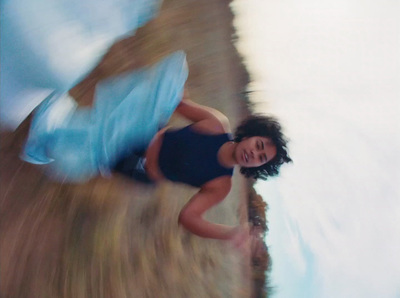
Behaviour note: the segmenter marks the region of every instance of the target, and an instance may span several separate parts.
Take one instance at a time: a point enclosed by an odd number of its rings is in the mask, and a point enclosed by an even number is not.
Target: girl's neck
[[[235,150],[237,145],[238,144],[232,141],[230,141],[225,143],[219,149],[217,157],[219,162],[223,167],[230,168],[234,167],[237,163],[235,156]]]

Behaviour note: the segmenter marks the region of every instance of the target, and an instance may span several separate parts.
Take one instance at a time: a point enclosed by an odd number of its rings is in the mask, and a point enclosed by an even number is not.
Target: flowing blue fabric
[[[1,0],[0,52],[1,56],[0,89],[0,116],[2,128],[15,129],[41,101],[55,91],[62,93],[68,90],[90,72],[111,45],[118,39],[135,33],[136,29],[155,17],[159,9],[161,0],[14,0]]]
[[[35,111],[30,131],[22,156],[28,162],[39,164],[48,164],[46,168],[52,178],[63,181],[80,182],[89,179],[100,172],[104,175],[108,175],[112,166],[129,151],[147,146],[153,137],[161,127],[165,126],[181,99],[188,72],[185,54],[181,50],[168,56],[154,65],[100,82],[96,88],[94,107],[90,108],[77,108],[76,102],[66,93],[62,94],[52,93]]]

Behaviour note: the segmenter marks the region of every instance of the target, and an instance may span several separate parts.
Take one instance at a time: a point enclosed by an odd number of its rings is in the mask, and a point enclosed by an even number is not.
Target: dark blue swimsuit
[[[159,166],[162,173],[166,178],[172,181],[185,183],[199,188],[207,182],[219,177],[227,175],[232,176],[233,172],[233,168],[225,168],[218,162],[217,155],[220,148],[224,143],[233,140],[230,134],[209,135],[200,133],[193,130],[190,125],[181,129],[165,131],[159,155]],[[139,152],[135,151],[119,161],[114,168],[115,171],[140,181],[145,182],[151,182],[147,176],[144,169],[144,163],[143,152]]]
[[[219,163],[217,157],[218,151],[223,144],[233,139],[230,134],[209,135],[196,132],[191,125],[178,130],[165,131],[159,157],[159,167],[164,176],[171,181],[180,182],[194,186],[199,187],[207,182],[219,177],[227,175],[232,176],[233,172],[233,168],[225,168]]]

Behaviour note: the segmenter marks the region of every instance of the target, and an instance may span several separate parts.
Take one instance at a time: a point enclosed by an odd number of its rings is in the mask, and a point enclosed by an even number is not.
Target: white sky
[[[281,177],[257,184],[257,188],[269,205],[268,217],[270,230],[267,240],[272,258],[272,282],[276,289],[275,297],[295,297],[320,298],[331,297],[400,298],[400,190],[398,185],[400,180],[400,119],[400,21],[400,1],[344,0],[302,0],[236,0],[233,5],[240,38],[239,50],[244,55],[254,80],[251,90],[257,90],[253,98],[259,111],[275,114],[280,118],[291,140],[290,149],[294,164],[283,167]]]

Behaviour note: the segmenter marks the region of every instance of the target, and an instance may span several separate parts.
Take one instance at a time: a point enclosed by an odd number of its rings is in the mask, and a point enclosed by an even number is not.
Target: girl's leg
[[[67,94],[54,94],[41,104],[36,111],[31,127],[29,136],[25,146],[23,159],[33,163],[47,164],[51,173],[59,180],[65,178],[69,181],[81,181],[87,179],[100,172],[104,175],[108,175],[113,166],[130,151],[147,146],[161,125],[165,125],[180,101],[186,79],[188,74],[184,52],[177,52],[167,57],[151,67],[145,68],[100,82],[96,87],[95,102],[92,108],[78,108],[76,102]]]
[[[78,109],[75,101],[67,94],[59,94],[55,93],[50,96],[35,110],[27,140],[21,154],[21,158],[26,161],[35,164],[42,164],[44,169],[49,175],[53,179],[60,181],[83,182],[98,174],[99,170],[97,166],[96,157],[94,149],[97,144],[94,144],[90,133],[92,125],[92,109]]]

